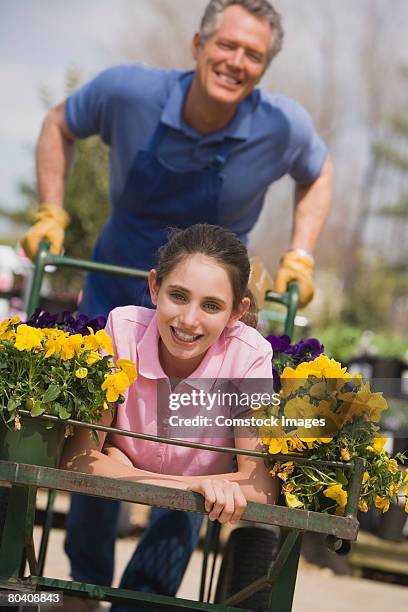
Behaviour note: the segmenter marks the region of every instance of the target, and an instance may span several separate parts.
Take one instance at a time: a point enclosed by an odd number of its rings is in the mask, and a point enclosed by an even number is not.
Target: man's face
[[[212,100],[229,105],[236,105],[250,94],[264,73],[273,34],[269,22],[258,19],[238,5],[229,6],[224,12],[219,28],[205,44],[201,45],[200,34],[195,34],[193,41],[193,55],[197,62],[196,71],[198,83],[201,91]]]

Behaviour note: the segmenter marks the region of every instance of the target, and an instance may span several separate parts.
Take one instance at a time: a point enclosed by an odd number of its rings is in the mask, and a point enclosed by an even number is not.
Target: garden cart
[[[214,602],[210,604],[215,560],[218,551],[219,526],[208,521],[199,601],[194,601],[71,581],[47,578],[42,576],[48,535],[52,520],[51,509],[55,490],[80,493],[99,497],[205,514],[202,496],[193,492],[71,472],[58,469],[54,451],[45,456],[52,461],[36,461],[33,437],[30,462],[5,456],[0,449],[0,481],[6,481],[12,484],[0,542],[0,585],[2,601],[6,601],[11,592],[26,594],[24,601],[36,606],[46,601],[46,593],[58,592],[102,601],[123,602],[157,610],[218,610],[222,611],[253,610],[287,612],[291,610],[296,579],[302,532],[309,531],[327,535],[328,544],[335,551],[347,549],[348,542],[356,539],[358,531],[357,508],[365,462],[359,459],[349,462],[324,461],[314,462],[324,466],[347,468],[352,471],[348,493],[347,505],[344,516],[336,516],[286,507],[249,502],[242,518],[254,525],[233,531],[226,546]],[[38,254],[28,309],[30,315],[37,303],[45,266],[68,267],[145,279],[147,272],[50,255],[46,245],[42,244]],[[267,452],[249,451],[169,439],[70,420],[63,422],[69,425],[172,444],[221,452],[268,458]],[[32,533],[34,521],[36,492],[39,487],[50,489],[49,506],[42,541],[38,556],[34,549]],[[269,291],[268,300],[279,302],[287,307],[285,333],[292,334],[297,302],[297,286],[292,286],[286,294],[279,295]],[[311,460],[291,455],[275,455],[275,459],[306,463]],[[273,533],[261,526],[280,526],[281,536],[278,548]],[[57,417],[44,415],[31,419],[37,423],[58,421]],[[21,418],[32,421],[25,410],[19,410]],[[250,550],[255,544],[258,556],[251,559]],[[250,566],[256,567],[257,572],[251,577]],[[29,576],[24,574],[28,562]]]

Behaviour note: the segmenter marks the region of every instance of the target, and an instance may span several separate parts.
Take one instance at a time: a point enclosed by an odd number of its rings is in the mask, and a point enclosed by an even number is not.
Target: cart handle
[[[54,255],[49,252],[49,242],[45,241],[41,241],[36,255],[34,272],[31,285],[27,306],[27,315],[31,317],[39,303],[40,292],[46,266],[50,265],[58,267],[66,267],[79,269],[85,271],[93,271],[101,273],[117,275],[138,279],[148,279],[148,271],[133,268],[117,266],[103,263],[84,260],[58,255]],[[294,323],[299,301],[299,291],[297,283],[291,282],[288,286],[288,291],[281,294],[269,290],[266,295],[266,301],[279,303],[287,307],[287,315],[284,329],[284,333],[291,337],[293,336]]]

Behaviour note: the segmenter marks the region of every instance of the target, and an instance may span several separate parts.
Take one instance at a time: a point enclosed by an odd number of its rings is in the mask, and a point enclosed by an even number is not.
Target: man
[[[97,134],[110,146],[110,190],[113,212],[98,241],[93,256],[94,260],[147,269],[154,266],[158,249],[166,239],[166,231],[169,226],[185,227],[198,222],[218,224],[231,229],[245,242],[260,213],[268,186],[288,172],[296,182],[294,222],[289,250],[282,258],[275,285],[275,290],[284,291],[289,281],[295,279],[299,283],[301,305],[306,304],[313,296],[313,251],[330,207],[332,177],[331,163],[306,111],[297,103],[282,96],[268,95],[255,88],[272,59],[281,48],[283,33],[279,16],[267,0],[211,0],[205,11],[199,32],[194,35],[191,48],[197,67],[192,73],[147,68],[139,65],[118,66],[105,71],[49,112],[44,122],[37,149],[38,189],[41,203],[36,223],[27,234],[23,243],[28,255],[33,257],[42,238],[50,240],[52,252],[60,252],[69,218],[63,209],[64,185],[73,153],[75,139]],[[90,316],[107,313],[113,307],[130,303],[150,305],[144,282],[89,273],[85,286],[81,310]],[[81,569],[76,549],[83,547],[83,556],[91,550],[84,545],[84,531],[79,537],[83,512],[79,507],[70,516],[68,539],[74,578],[97,582],[109,581],[113,552],[98,557],[106,569],[104,579]],[[133,574],[149,572],[135,556],[121,586],[172,594],[181,579],[193,542],[183,543],[182,561],[171,586],[158,583],[153,564],[143,586],[136,582]],[[145,532],[143,546],[161,519],[169,521],[170,511]],[[114,525],[117,515],[109,510],[107,520]],[[191,530],[185,528],[187,539],[191,539]],[[90,568],[89,558],[81,568]],[[88,531],[89,521],[81,526]]]

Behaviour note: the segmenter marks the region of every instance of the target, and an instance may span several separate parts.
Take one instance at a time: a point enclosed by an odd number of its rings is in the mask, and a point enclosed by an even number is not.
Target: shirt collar
[[[181,73],[171,91],[167,102],[164,108],[160,119],[162,123],[182,132],[195,139],[210,142],[218,142],[222,141],[226,138],[230,138],[240,140],[246,140],[250,135],[252,119],[252,110],[255,103],[259,96],[259,91],[255,90],[245,99],[240,103],[236,112],[233,118],[225,128],[203,138],[198,132],[186,125],[182,118],[182,110],[185,97],[194,77],[195,71]]]
[[[137,347],[137,358],[139,373],[146,378],[154,379],[167,378],[167,376],[162,369],[159,358],[159,334],[157,326],[157,316],[155,311],[154,314],[142,338]]]
[[[137,359],[139,374],[146,378],[153,379],[166,379],[168,378],[161,366],[159,358],[159,342],[160,338],[157,326],[157,316],[155,312],[140,342],[137,347]],[[218,377],[225,354],[226,350],[225,329],[219,338],[208,350],[203,360],[190,378],[183,380],[184,383],[196,389],[202,389],[206,391],[210,391]]]

